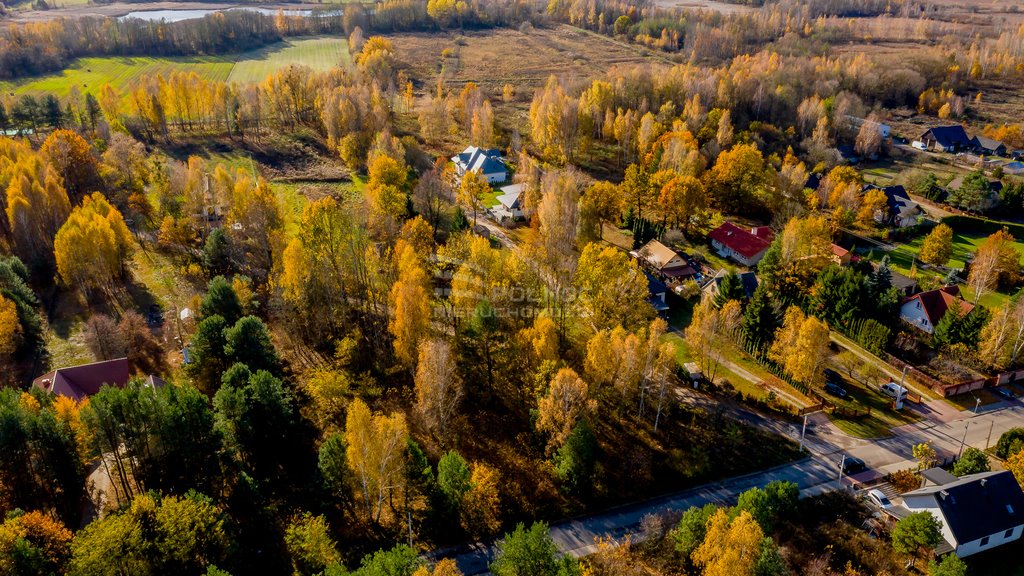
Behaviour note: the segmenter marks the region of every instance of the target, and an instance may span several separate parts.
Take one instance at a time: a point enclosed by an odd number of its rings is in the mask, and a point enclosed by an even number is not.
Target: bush
[[[890,484],[900,493],[907,492],[919,488],[921,484],[920,478],[912,471],[908,469],[894,472],[890,475]]]
[[[1012,428],[1000,436],[996,446],[995,454],[1000,458],[1004,460],[1021,451],[1024,446],[1024,428]]]

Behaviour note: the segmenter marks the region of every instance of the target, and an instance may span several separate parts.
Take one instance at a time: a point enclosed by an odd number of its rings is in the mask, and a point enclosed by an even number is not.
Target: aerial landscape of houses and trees
[[[0,575],[640,576],[1024,575],[1024,6],[1013,0],[378,0],[347,3],[7,0],[0,2]]]

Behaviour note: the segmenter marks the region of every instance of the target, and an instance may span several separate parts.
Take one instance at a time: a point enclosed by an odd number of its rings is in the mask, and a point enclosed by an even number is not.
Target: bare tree
[[[429,339],[421,342],[419,346],[419,359],[415,376],[416,410],[423,418],[428,428],[443,437],[449,423],[456,412],[464,394],[463,384],[457,372],[450,344],[446,341],[438,339]]]

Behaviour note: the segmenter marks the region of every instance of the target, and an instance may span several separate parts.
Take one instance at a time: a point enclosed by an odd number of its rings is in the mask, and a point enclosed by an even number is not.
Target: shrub
[[[912,471],[907,469],[894,472],[890,475],[890,484],[900,493],[907,492],[919,488],[921,483],[920,478]]]
[[[995,452],[998,457],[1005,460],[1020,451],[1024,446],[1024,428],[1012,428],[1000,436],[996,446]]]

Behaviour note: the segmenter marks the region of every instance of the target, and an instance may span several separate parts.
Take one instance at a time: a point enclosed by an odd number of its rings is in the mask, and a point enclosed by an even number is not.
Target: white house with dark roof
[[[1011,472],[1007,471],[990,471],[957,478],[947,474],[929,475],[927,486],[902,494],[903,506],[910,513],[927,511],[942,523],[941,532],[946,545],[959,557],[966,557],[1020,539],[1024,530],[1024,493]]]
[[[485,178],[490,183],[498,183],[507,181],[509,177],[508,168],[499,149],[485,149],[474,146],[469,146],[461,153],[450,158],[455,167],[456,175],[460,178],[467,172],[473,172]]]
[[[524,184],[513,184],[499,189],[501,194],[496,197],[497,204],[490,209],[494,217],[498,220],[519,220],[527,216],[522,204],[523,195],[525,186]]]

